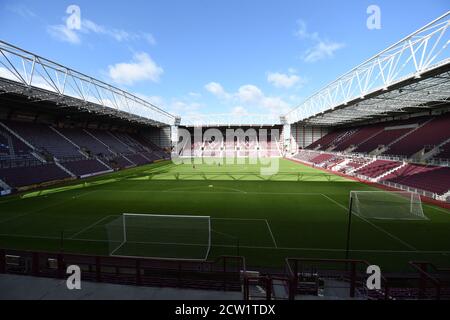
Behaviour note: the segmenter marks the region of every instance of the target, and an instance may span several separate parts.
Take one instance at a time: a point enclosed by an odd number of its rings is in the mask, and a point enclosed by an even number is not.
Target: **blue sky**
[[[339,1],[245,0],[83,1],[50,1],[0,0],[0,39],[142,96],[168,111],[181,116],[210,113],[259,114],[282,114],[343,73],[449,10],[448,2],[443,0],[417,1],[346,0]],[[381,29],[369,30],[366,25],[368,15],[366,11],[369,5],[377,5],[381,11]],[[81,11],[81,28],[69,29],[66,23],[68,16],[66,10],[69,5],[77,5]]]

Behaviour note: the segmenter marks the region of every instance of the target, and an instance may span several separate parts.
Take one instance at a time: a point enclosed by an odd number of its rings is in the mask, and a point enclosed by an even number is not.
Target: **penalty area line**
[[[281,250],[313,251],[345,252],[345,249],[331,248],[325,248],[287,247],[278,247],[276,248],[272,246],[258,246],[240,245],[241,248],[254,249]],[[386,253],[412,253],[435,254],[439,254],[450,255],[450,251],[440,251],[412,250],[393,250],[371,249],[351,249],[350,252],[363,252]],[[40,236],[27,235],[9,234],[0,234],[0,237],[23,238],[37,239],[60,240],[60,237]],[[131,244],[152,244],[169,245],[192,246],[205,246],[205,244],[198,244],[176,243],[154,242],[128,242]],[[111,242],[107,240],[95,239],[86,239],[79,238],[75,239],[65,239],[71,241],[82,241],[89,242],[106,243]],[[234,248],[236,245],[212,244],[212,247]]]
[[[264,219],[270,234],[272,239],[276,249],[277,247],[278,249],[277,243],[274,236],[268,221],[267,219]]]
[[[108,215],[104,217],[95,221],[95,222],[84,228],[67,238],[68,239],[74,239],[79,235],[83,233],[97,225],[101,222],[105,220],[110,217],[116,216],[118,217],[121,215]]]
[[[390,237],[396,240],[409,248],[413,251],[417,251],[417,248],[416,248],[399,238],[382,228],[374,224],[370,221],[363,217],[357,216],[361,219],[376,229],[384,233]],[[335,204],[348,212],[348,208],[331,198],[324,194],[322,194],[324,197]]]

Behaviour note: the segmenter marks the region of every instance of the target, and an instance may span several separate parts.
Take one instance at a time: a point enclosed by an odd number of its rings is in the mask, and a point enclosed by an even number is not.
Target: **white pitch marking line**
[[[60,205],[69,201],[73,199],[70,198],[67,198],[63,200],[55,203],[50,204],[46,206],[37,208],[26,212],[22,214],[16,215],[6,219],[0,220],[0,224],[3,223],[12,221],[31,214],[40,212],[41,211],[45,209],[46,209]]]
[[[72,235],[73,236],[68,237],[68,239],[73,239],[77,237],[79,235],[90,229],[106,219],[113,216],[120,216],[118,215],[109,215],[100,219],[88,226],[79,231]]]
[[[362,217],[358,216],[359,218],[363,220],[369,224],[373,227],[382,232],[386,234],[392,238],[398,241],[409,248],[414,251],[417,251],[417,249],[406,242],[395,236],[390,233],[384,229],[374,224],[368,220]],[[323,196],[343,209],[347,211],[348,211],[348,208],[341,204],[324,194],[322,194]]]
[[[196,190],[192,190],[192,189],[199,188],[209,188],[208,186],[204,185],[201,186],[185,187],[166,189],[168,190],[158,190],[158,192],[186,192],[205,193],[211,193],[211,192],[200,191]],[[236,188],[232,188],[219,186],[215,186],[211,189],[219,189],[235,191],[236,192],[220,192],[214,191],[213,193],[242,193],[246,194],[247,192],[244,191]]]
[[[446,210],[436,206],[426,205],[426,207],[433,209],[434,209],[441,212],[446,214],[449,215],[450,213],[449,211],[446,211]]]
[[[124,241],[115,249],[109,254],[112,256],[113,256],[115,252],[119,250],[127,241],[126,240]]]
[[[328,248],[306,248],[284,247],[278,247],[276,248],[272,246],[271,247],[265,246],[252,246],[240,245],[241,248],[256,249],[286,250],[318,251],[344,252],[346,249]],[[435,254],[450,254],[450,251],[425,251],[417,250],[413,251],[409,250],[388,250],[366,249],[352,249],[349,251],[356,252],[364,252],[387,253],[412,253]],[[28,238],[45,239],[56,240],[60,240],[60,237],[33,236],[29,235],[5,234],[0,234],[0,236],[9,237]],[[175,243],[151,242],[128,242],[134,244],[151,244],[172,245],[174,244],[188,246],[206,246],[203,244],[197,244]],[[76,239],[68,239],[66,240],[73,241],[100,242],[104,243],[111,242],[107,240],[93,239],[88,239],[78,238]],[[234,248],[236,245],[215,244],[217,245],[212,244],[213,247],[217,247]]]
[[[275,248],[278,248],[275,238],[272,232],[271,228],[267,219],[264,219],[266,223],[267,227],[272,238],[273,242],[275,246]]]
[[[125,193],[123,192],[134,193],[155,193],[159,192],[164,193],[188,193],[217,194],[232,194],[241,193],[249,195],[281,195],[279,196],[288,195],[313,195],[322,196],[322,193],[304,193],[286,192],[280,193],[282,192],[248,192],[236,189],[233,189],[239,192],[228,192],[224,191],[222,192],[218,191],[212,192],[201,191],[191,190],[176,190],[172,189],[164,190],[125,190],[105,189],[101,189],[96,191],[113,192],[118,192]],[[232,189],[231,187],[227,189]],[[215,187],[218,188],[220,187]],[[177,189],[179,188],[174,188]]]
[[[209,218],[212,220],[229,220],[246,221],[265,221],[266,219],[249,218]]]

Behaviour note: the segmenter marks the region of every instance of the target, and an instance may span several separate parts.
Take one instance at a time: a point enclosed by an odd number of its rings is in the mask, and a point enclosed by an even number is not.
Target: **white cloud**
[[[307,50],[303,56],[303,60],[310,63],[318,61],[323,59],[330,58],[334,57],[334,53],[338,50],[344,47],[343,43],[334,42],[330,41],[321,41],[311,48]]]
[[[152,34],[148,33],[143,33],[142,36],[150,45],[156,45],[156,40],[154,36]]]
[[[300,81],[301,80],[299,76],[294,74],[290,75],[276,72],[277,73],[269,73],[267,77],[267,81],[276,87],[281,88],[290,88]]]
[[[193,98],[196,99],[198,99],[202,97],[203,96],[199,93],[195,92],[189,92],[188,95]]]
[[[156,106],[160,107],[164,107],[166,103],[164,98],[160,96],[151,96],[138,93],[134,93],[136,96]]]
[[[262,106],[267,109],[273,114],[283,114],[290,110],[290,105],[280,97],[264,97],[261,101]]]
[[[249,115],[249,113],[246,108],[245,108],[241,106],[237,106],[232,109],[231,114],[235,116],[245,116]]]
[[[199,103],[193,102],[189,102],[178,100],[173,100],[169,107],[173,110],[174,110],[176,114],[185,113],[192,113],[197,111],[203,106]]]
[[[315,43],[301,55],[304,62],[311,63],[316,62],[325,59],[334,57],[335,52],[341,48],[345,47],[346,44],[330,40],[324,39],[320,36],[318,32],[308,32],[306,21],[299,19],[297,22],[297,29],[295,34],[298,38],[302,40],[307,40]]]
[[[132,41],[145,41],[151,45],[155,45],[156,41],[154,37],[151,33],[139,32],[140,33],[126,31],[121,29],[111,28],[100,25],[89,19],[81,19],[81,25],[79,29],[74,29],[68,28],[66,24],[48,26],[47,29],[50,35],[59,40],[76,44],[81,43],[81,39],[80,34],[94,34],[108,36],[119,42]]]
[[[207,84],[206,84],[204,88],[209,92],[219,98],[229,98],[230,96],[224,89],[220,83],[215,82],[211,82]]]
[[[290,105],[282,97],[265,95],[263,91],[255,85],[249,84],[243,85],[234,93],[228,93],[220,83],[212,82],[205,86],[206,90],[214,94],[218,98],[229,105],[230,105],[232,114],[243,115],[248,114],[249,109],[253,110],[264,109],[272,114],[277,115],[286,112],[290,109]],[[232,107],[231,103],[235,105]]]
[[[244,85],[239,88],[237,95],[241,102],[246,103],[254,103],[260,101],[263,97],[264,96],[262,92],[257,86],[253,85]]]
[[[107,68],[109,69],[108,73],[110,78],[116,83],[130,85],[136,82],[146,80],[150,80],[154,82],[158,82],[160,78],[164,71],[161,67],[156,64],[147,53],[141,52],[135,54],[131,62],[122,63],[118,63],[114,65],[111,65]]]
[[[305,21],[300,19],[298,20],[297,21],[297,29],[295,33],[296,36],[300,39],[306,39],[315,40],[319,40],[319,35],[317,32],[309,33],[307,29],[307,25]]]
[[[14,4],[12,5],[7,5],[6,8],[8,10],[11,12],[16,14],[24,18],[34,18],[38,16],[30,9],[24,5],[20,4]]]
[[[77,33],[73,30],[66,27],[68,26],[64,25],[51,25],[53,26],[48,26],[47,29],[48,33],[56,39],[61,41],[66,42],[73,44],[80,44],[81,40]]]

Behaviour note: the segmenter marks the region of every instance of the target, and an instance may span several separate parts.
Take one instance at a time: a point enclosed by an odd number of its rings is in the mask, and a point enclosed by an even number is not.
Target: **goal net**
[[[139,257],[168,259],[206,260],[208,256],[211,244],[211,225],[209,216],[158,215],[150,214],[138,214],[124,213],[124,214],[106,225],[109,247],[109,255],[114,256]]]
[[[420,195],[411,192],[395,191],[350,191],[350,197],[352,209],[352,213],[363,218],[376,219],[407,220],[428,220],[428,219],[423,212]]]

